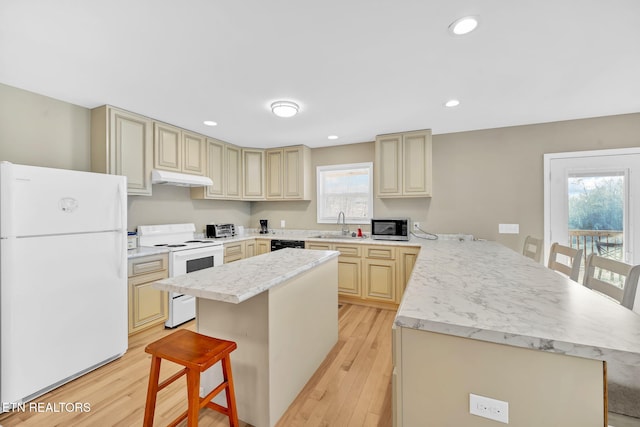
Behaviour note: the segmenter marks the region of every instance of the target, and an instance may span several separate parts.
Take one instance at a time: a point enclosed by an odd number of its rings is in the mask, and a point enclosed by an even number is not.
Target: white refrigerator
[[[81,375],[121,356],[127,349],[127,303],[126,178],[121,176],[19,165],[1,161],[0,166],[0,400],[4,405],[25,403]]]

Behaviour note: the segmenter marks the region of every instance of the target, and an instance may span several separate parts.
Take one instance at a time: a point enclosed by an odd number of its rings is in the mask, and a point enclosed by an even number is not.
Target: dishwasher
[[[281,240],[275,239],[277,240],[271,240],[271,251],[274,251],[287,248],[298,248],[305,249],[305,242],[301,240]]]

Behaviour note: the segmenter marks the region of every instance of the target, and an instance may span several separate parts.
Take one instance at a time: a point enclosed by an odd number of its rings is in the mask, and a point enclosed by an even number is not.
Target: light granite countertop
[[[168,249],[164,247],[138,247],[133,249],[129,249],[127,253],[127,258],[130,259],[147,256],[160,254],[169,253]]]
[[[296,249],[289,248],[260,255],[230,263],[155,282],[153,286],[162,290],[177,292],[202,298],[238,304],[248,299],[280,284],[338,256],[340,252]]]
[[[495,242],[438,240],[421,243],[422,247],[395,320],[397,326],[441,333],[491,342],[600,360],[640,368],[640,315],[549,269]]]

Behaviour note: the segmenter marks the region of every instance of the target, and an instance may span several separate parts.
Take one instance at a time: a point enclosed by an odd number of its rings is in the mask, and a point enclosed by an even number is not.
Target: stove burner
[[[188,245],[185,244],[173,244],[169,245],[165,245],[168,247],[184,247]]]
[[[169,245],[165,243],[166,244],[156,244],[153,246],[158,247],[164,247]]]
[[[203,241],[201,240],[188,240],[183,243],[203,243]]]

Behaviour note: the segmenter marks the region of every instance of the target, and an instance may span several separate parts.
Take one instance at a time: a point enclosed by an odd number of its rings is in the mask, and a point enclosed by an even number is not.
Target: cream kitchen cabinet
[[[245,241],[245,258],[249,258],[254,256],[257,255],[256,250],[256,239],[251,239],[253,240],[249,240]]]
[[[341,297],[356,298],[360,300],[362,296],[362,261],[361,257],[362,251],[362,245],[356,244],[327,243],[321,242],[309,241],[305,243],[305,249],[322,250],[332,250],[339,251],[340,255],[338,261],[338,292]]]
[[[376,196],[380,198],[393,197],[430,197],[432,192],[432,142],[430,129],[412,132],[382,135],[377,136],[375,143],[375,164],[374,168],[376,187]]]
[[[260,238],[256,239],[256,255],[260,255],[271,251],[271,240],[269,239],[258,239]]]
[[[264,150],[258,149],[248,149],[242,148],[242,164],[243,168],[242,179],[242,189],[243,187],[242,198],[245,200],[265,200],[265,182],[264,184],[265,169]]]
[[[304,145],[285,147],[265,150],[266,166],[266,200],[311,200],[311,158],[310,149]]]
[[[135,258],[128,260],[128,331],[130,335],[157,324],[164,323],[168,316],[168,292],[158,290],[152,287],[152,283],[168,277],[168,254],[161,254]]]
[[[363,263],[364,296],[366,299],[377,300],[392,303],[398,303],[396,296],[397,292],[396,288],[397,278],[396,248],[391,246],[375,245],[377,246],[367,246],[364,248],[365,256]]]
[[[153,123],[151,119],[115,108],[111,106],[103,106],[91,110],[91,170],[95,172],[127,176],[127,195],[144,195],[148,196],[152,195],[151,172],[153,165]]]
[[[241,241],[237,242],[224,243],[224,262],[225,264],[239,260],[244,259],[245,257],[245,241]]]
[[[202,187],[195,187],[191,188],[191,197],[194,199],[228,199],[237,200],[241,198],[242,194],[242,159],[241,148],[215,139],[207,138],[206,143],[206,153],[207,175],[213,182],[212,186]]]
[[[397,299],[398,303],[401,301],[405,288],[409,280],[418,255],[420,251],[420,247],[409,247],[403,246],[398,248],[398,274]]]
[[[161,122],[154,122],[154,167],[157,169],[199,175],[205,175],[206,171],[206,154],[205,137]]]
[[[338,290],[339,294],[360,297],[362,296],[362,272],[361,245],[334,244],[332,249],[340,252],[338,263]]]

